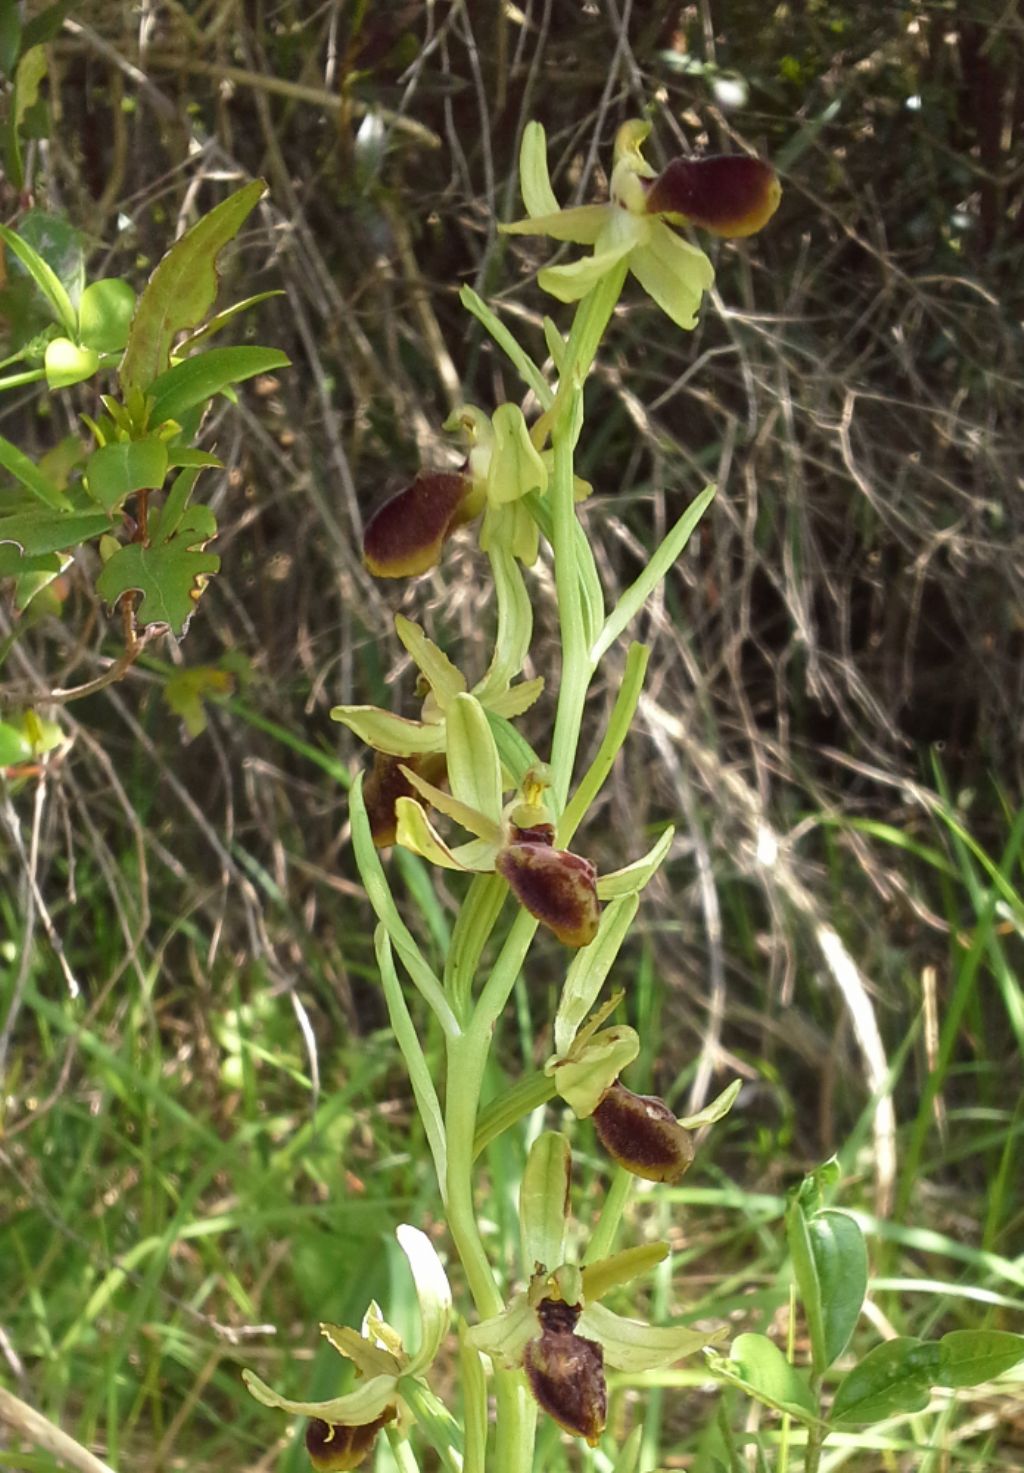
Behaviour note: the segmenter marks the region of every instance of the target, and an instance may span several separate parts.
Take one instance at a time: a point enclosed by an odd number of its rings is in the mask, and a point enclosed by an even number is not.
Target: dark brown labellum
[[[561,1426],[573,1435],[585,1438],[591,1446],[596,1444],[605,1425],[607,1410],[607,1391],[603,1368],[603,1351],[597,1343],[575,1334],[571,1329],[545,1328],[541,1336],[528,1344],[524,1356],[524,1368],[532,1391],[539,1405]],[[574,1324],[580,1309],[549,1300],[543,1301],[538,1314],[540,1319],[545,1305],[550,1306],[557,1324],[559,1316],[553,1310],[571,1312]]]
[[[428,754],[421,756],[401,757],[375,752],[373,766],[364,782],[363,794],[374,845],[380,849],[395,844],[397,825],[396,803],[399,797],[412,797],[422,802],[422,797],[402,771],[403,767],[410,768],[435,785],[444,780],[446,769],[444,754]]]
[[[388,1407],[378,1418],[367,1424],[355,1426],[332,1425],[318,1418],[311,1419],[306,1430],[306,1446],[314,1469],[319,1473],[346,1473],[360,1464],[370,1450],[379,1431],[396,1417],[396,1408]]]
[[[457,473],[420,473],[410,485],[387,501],[370,519],[365,528],[363,542],[363,559],[368,570],[377,577],[395,577],[412,576],[426,571],[436,565],[445,539],[459,522],[463,504],[473,490],[469,476]]]
[[[678,1182],[692,1162],[694,1153],[690,1132],[680,1126],[669,1107],[658,1098],[637,1095],[617,1081],[605,1093],[592,1116],[599,1139],[610,1156],[628,1171],[644,1179],[665,1183]]]
[[[557,850],[543,842],[514,842],[507,845],[496,858],[496,869],[507,881],[519,902],[566,945],[577,948],[587,945],[593,940],[598,928],[600,909],[596,887],[596,869],[589,860],[566,851]]]
[[[679,158],[673,161],[649,187],[646,200],[646,212],[682,218],[719,236],[743,238],[761,229],[776,211],[781,197],[781,187],[775,171],[765,161],[745,155],[719,155],[696,159]]]

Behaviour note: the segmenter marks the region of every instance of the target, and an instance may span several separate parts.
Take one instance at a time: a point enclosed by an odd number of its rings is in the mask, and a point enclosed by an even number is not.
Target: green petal
[[[615,265],[632,251],[637,249],[633,243],[623,242],[567,265],[544,268],[538,274],[538,283],[542,289],[562,301],[567,303],[579,300],[611,272]]]
[[[281,1397],[252,1372],[246,1369],[242,1373],[243,1379],[251,1395],[265,1406],[284,1411],[292,1415],[315,1417],[332,1424],[353,1426],[372,1422],[396,1401],[397,1378],[391,1375],[374,1376],[349,1394],[320,1402],[304,1402]]]
[[[555,1056],[545,1066],[545,1072],[553,1079],[558,1092],[579,1118],[588,1118],[624,1068],[639,1055],[640,1041],[637,1032],[628,1026],[618,1026],[599,1033],[575,1055],[562,1058]]]
[[[714,270],[706,255],[683,240],[661,221],[656,221],[648,243],[635,249],[630,259],[630,268],[646,292],[677,325],[690,331],[695,325],[703,293],[713,284]]]
[[[422,1330],[420,1347],[408,1365],[406,1375],[414,1375],[422,1372],[433,1362],[448,1331],[452,1308],[451,1290],[442,1264],[428,1237],[420,1230],[408,1224],[397,1227],[396,1237],[409,1263],[419,1304]]]
[[[538,1264],[549,1270],[561,1264],[564,1257],[566,1222],[569,1200],[571,1154],[568,1139],[557,1131],[544,1131],[534,1142],[530,1150],[523,1176],[519,1199],[524,1261],[528,1266]]]
[[[475,809],[455,798],[450,794],[432,784],[411,769],[406,768],[402,770],[417,791],[437,810],[446,814],[492,847],[499,845],[502,839],[501,828]]]
[[[399,614],[395,614],[395,628],[397,635],[428,682],[440,708],[445,710],[449,700],[468,687],[464,677],[438,646],[429,639],[419,625]]]
[[[502,785],[500,761],[495,742],[485,711],[477,699],[469,694],[458,694],[451,702],[446,721],[446,744],[449,784],[453,796],[494,824],[500,824],[502,813]],[[489,834],[467,824],[479,837],[488,838]]]
[[[521,682],[487,702],[487,709],[497,715],[510,719],[522,714],[533,705],[543,692],[545,682],[542,676],[529,681]]]
[[[524,130],[520,151],[520,184],[523,201],[529,215],[541,216],[558,211],[559,206],[550,182],[547,160],[546,132],[540,122],[530,121]]]
[[[407,719],[373,706],[335,706],[330,713],[331,718],[346,725],[363,741],[373,749],[392,756],[407,757],[444,751],[444,726]]]
[[[531,441],[522,410],[515,404],[507,403],[500,406],[493,415],[494,443],[488,475],[487,492],[490,502],[500,505],[517,500],[533,491],[545,492],[548,481],[547,469],[540,454]]]
[[[709,1333],[681,1327],[656,1328],[642,1322],[617,1315],[600,1304],[588,1304],[577,1323],[577,1333],[595,1340],[603,1347],[606,1363],[617,1369],[636,1373],[667,1366],[720,1338],[723,1332]]]
[[[466,1342],[475,1349],[488,1355],[500,1365],[509,1369],[521,1366],[526,1345],[541,1333],[535,1311],[530,1307],[525,1295],[519,1295],[513,1300],[509,1310],[469,1328],[466,1334]]]
[[[623,943],[640,904],[634,895],[615,900],[602,914],[597,934],[593,942],[576,956],[568,969],[559,1002],[554,1025],[555,1050],[561,1055],[568,1052],[578,1031],[594,1004]],[[600,896],[601,881],[599,877],[597,884]]]
[[[434,828],[420,804],[412,799],[403,796],[396,801],[396,843],[441,868],[462,871],[466,868],[455,856],[452,851]]]
[[[669,1255],[669,1244],[662,1242],[655,1242],[626,1249],[584,1267],[582,1274],[582,1290],[585,1303],[590,1304],[601,1299],[613,1288],[629,1282],[634,1278],[649,1272]]]
[[[368,1378],[383,1375],[399,1376],[404,1366],[396,1354],[382,1348],[357,1330],[347,1326],[340,1326],[329,1323],[321,1323],[320,1332],[340,1354],[352,1361],[361,1376]]]
[[[584,244],[594,244],[608,221],[608,211],[613,207],[606,204],[597,204],[569,208],[499,225],[499,230],[504,234],[542,235],[555,240]]]
[[[598,896],[602,900],[636,894],[644,888],[660,867],[668,852],[674,836],[674,828],[670,825],[646,854],[626,867],[600,876],[597,883]]]

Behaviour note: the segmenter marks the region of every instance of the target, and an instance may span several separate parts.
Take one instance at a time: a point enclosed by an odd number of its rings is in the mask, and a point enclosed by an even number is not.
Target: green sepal
[[[636,894],[644,888],[657,872],[667,855],[675,833],[674,827],[669,826],[646,854],[622,869],[601,875],[597,883],[598,896],[602,901],[619,897]]]
[[[616,959],[639,907],[639,899],[635,894],[614,900],[602,913],[597,935],[591,944],[577,953],[567,971],[554,1023],[554,1041],[556,1053],[562,1055],[568,1052],[580,1027],[590,1012]]]
[[[569,1205],[571,1154],[568,1139],[560,1132],[546,1131],[537,1137],[530,1149],[523,1175],[519,1198],[524,1268],[531,1273],[538,1264],[549,1270],[562,1263],[564,1257],[566,1222]]]
[[[451,701],[446,720],[447,736],[446,746],[449,784],[453,797],[486,817],[494,825],[500,825],[502,814],[502,786],[500,761],[495,741],[483,707],[476,698],[468,694],[458,694]]]

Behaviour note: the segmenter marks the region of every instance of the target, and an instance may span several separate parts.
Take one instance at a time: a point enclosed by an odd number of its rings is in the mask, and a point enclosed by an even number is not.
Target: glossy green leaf
[[[868,1264],[866,1245],[859,1225],[849,1214],[833,1209],[824,1209],[809,1218],[807,1225],[810,1247],[816,1269],[822,1312],[824,1368],[833,1363],[847,1346],[857,1323],[867,1290]]]
[[[524,1269],[530,1273],[538,1263],[550,1271],[558,1267],[564,1259],[566,1221],[569,1207],[571,1156],[569,1142],[561,1132],[546,1131],[537,1137],[530,1149],[520,1189],[519,1208],[522,1233]]]
[[[86,471],[89,494],[109,512],[119,509],[126,497],[142,489],[160,489],[166,476],[168,455],[166,445],[154,436],[141,440],[113,443],[96,450],[88,457]]]
[[[148,392],[155,399],[150,416],[150,424],[154,427],[170,419],[177,420],[188,410],[207,401],[230,386],[263,373],[289,366],[290,361],[285,354],[275,349],[242,346],[213,349],[179,363],[161,375],[151,384]]]
[[[20,577],[32,573],[58,573],[62,564],[59,555],[55,553],[39,554],[26,556],[17,545],[11,542],[0,542],[0,577],[16,576]]]
[[[185,467],[174,480],[162,505],[154,510],[150,524],[151,540],[156,543],[165,542],[177,531],[191,499],[201,468],[197,466]]]
[[[136,294],[128,282],[120,278],[109,278],[90,283],[83,291],[79,306],[79,341],[82,346],[100,352],[118,352],[124,349],[136,303]]]
[[[966,1330],[948,1332],[939,1340],[939,1370],[934,1384],[950,1388],[974,1386],[993,1379],[1024,1362],[1024,1335],[994,1330]]]
[[[39,288],[65,332],[73,337],[77,331],[77,315],[67,291],[56,273],[43,256],[27,241],[6,226],[0,225],[0,239],[20,262]]]
[[[0,465],[47,507],[61,509],[67,507],[67,500],[59,488],[32,459],[11,442],[0,436]]]
[[[80,347],[69,338],[61,336],[53,339],[47,344],[44,360],[46,381],[50,389],[66,388],[90,378],[95,374],[99,366],[99,356],[94,349]]]
[[[838,1387],[829,1419],[835,1425],[870,1422],[874,1423],[896,1415],[913,1413],[924,1409],[929,1403],[931,1386],[937,1383],[940,1371],[940,1351],[937,1344],[924,1342],[911,1337],[899,1337],[875,1347],[846,1376]]]
[[[232,240],[267,188],[264,182],[258,179],[240,189],[200,219],[175,244],[156,267],[138,303],[119,373],[123,391],[136,387],[145,391],[170,367],[170,350],[178,332],[198,326],[213,304],[218,286],[216,260],[222,248]]]
[[[203,328],[183,341],[179,351],[183,354],[192,355],[200,345],[225,328],[234,318],[267,300],[286,294],[282,289],[270,289],[247,297],[233,304],[212,316]]]
[[[70,550],[108,530],[110,526],[110,519],[104,512],[63,512],[44,507],[33,507],[0,517],[0,544],[7,542],[16,543],[28,557]]]
[[[206,579],[220,568],[220,557],[202,550],[216,532],[213,514],[204,506],[191,506],[184,515],[178,531],[166,541],[146,547],[137,542],[121,548],[107,562],[96,583],[97,590],[111,606],[127,591],[136,591],[141,595],[137,616],[140,626],[167,625],[176,636],[184,632]]]

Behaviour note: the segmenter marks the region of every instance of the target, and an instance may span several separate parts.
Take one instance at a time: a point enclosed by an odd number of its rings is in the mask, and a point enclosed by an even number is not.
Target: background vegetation
[[[654,651],[641,723],[587,847],[608,868],[643,849],[646,830],[673,819],[682,830],[621,978],[647,1050],[630,1081],[693,1108],[738,1073],[745,1091],[664,1210],[638,1199],[679,1251],[653,1293],[658,1313],[729,1314],[736,1328],[784,1328],[789,1296],[781,1221],[786,1187],[835,1150],[869,1234],[874,1278],[863,1336],[1020,1324],[1024,1297],[1021,925],[1022,528],[1020,482],[1024,22],[1015,3],[706,0],[690,6],[526,0],[524,5],[205,0],[134,6],[78,5],[50,49],[45,122],[26,159],[34,199],[85,229],[93,273],[143,279],[179,227],[251,176],[265,175],[272,192],[227,270],[235,296],[278,287],[251,330],[295,363],[213,415],[206,440],[227,464],[215,491],[223,562],[180,649],[167,642],[123,683],[61,712],[68,742],[41,771],[0,786],[0,1379],[124,1468],[301,1468],[305,1452],[240,1386],[240,1365],[314,1396],[334,1388],[335,1365],[315,1348],[316,1320],[359,1318],[368,1297],[410,1296],[389,1232],[402,1219],[442,1227],[375,979],[369,918],[348,852],[344,787],[362,755],[326,714],[335,702],[412,700],[387,611],[418,610],[434,637],[470,650],[487,608],[467,549],[416,585],[374,586],[358,564],[361,521],[418,466],[452,463],[439,423],[463,398],[489,406],[520,391],[456,301],[467,280],[538,343],[543,302],[527,274],[541,246],[503,243],[493,224],[518,212],[515,155],[526,118],[546,124],[562,201],[599,192],[615,126],[654,102],[656,157],[750,146],[777,162],[786,191],[772,228],[749,244],[718,246],[716,298],[693,336],[677,334],[643,297],[629,294],[589,398],[587,529],[611,585],[631,579],[653,537],[710,478],[719,497],[641,632]],[[1022,1401],[1007,1388],[935,1401],[930,1413],[831,1450],[824,1467],[1024,1469]],[[69,576],[37,617],[0,616],[8,703],[91,678],[116,648],[116,627]],[[710,1468],[716,1401],[699,1368],[673,1374],[646,1403],[647,1467]],[[507,1060],[543,1059],[562,954],[552,942],[548,965],[523,981],[506,1032]],[[37,454],[68,430],[67,407],[32,388],[4,400],[0,432]],[[517,1162],[509,1147],[492,1152],[486,1212],[512,1260]],[[443,941],[452,909],[445,891],[429,908],[432,944]],[[612,1417],[625,1427],[639,1409],[621,1380]],[[4,1450],[5,1467],[46,1468],[42,1454]],[[551,1467],[582,1463],[550,1434]],[[426,894],[425,872],[396,855],[413,890]],[[614,688],[592,701],[593,744]],[[3,219],[29,203],[7,185]],[[604,1190],[596,1157],[579,1189]]]

